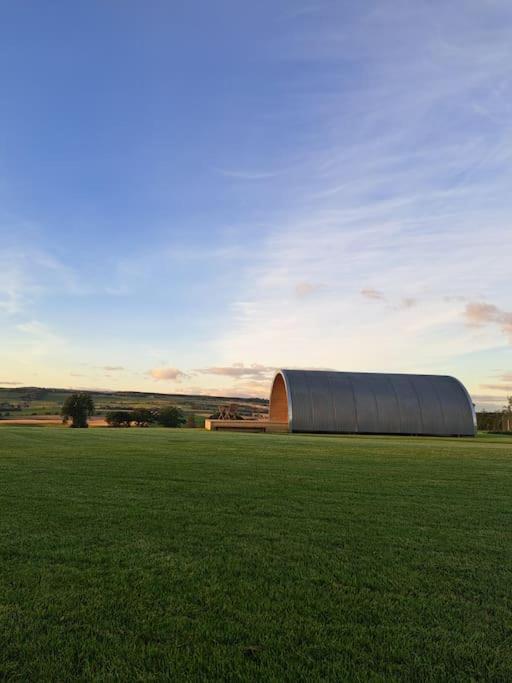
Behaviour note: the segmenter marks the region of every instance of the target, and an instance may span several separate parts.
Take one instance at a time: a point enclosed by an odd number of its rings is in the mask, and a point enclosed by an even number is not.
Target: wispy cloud
[[[5,245],[0,254],[0,313],[13,315],[24,311],[31,305],[48,295],[59,293],[83,295],[91,289],[81,282],[75,271],[46,250],[26,244],[22,247]],[[0,236],[2,230],[0,225]]]
[[[380,290],[372,288],[363,288],[360,292],[363,297],[372,301],[379,301],[386,302],[394,308],[398,310],[404,310],[412,308],[418,304],[418,300],[413,297],[403,297],[396,303],[388,301],[384,293]]]
[[[26,322],[16,325],[16,330],[24,335],[25,339],[25,345],[30,348],[33,353],[39,355],[43,355],[47,353],[52,353],[56,351],[66,344],[66,339],[53,331],[45,324],[36,320]]]
[[[494,380],[490,382],[481,384],[480,387],[483,389],[487,389],[493,391],[497,391],[501,392],[501,397],[504,394],[512,394],[512,373],[506,372],[505,373],[497,374]]]
[[[506,403],[506,399],[503,395],[497,394],[482,394],[473,392],[471,395],[473,400],[476,404],[478,410],[485,410],[489,411],[500,410],[504,407]]]
[[[498,325],[501,329],[509,338],[512,344],[512,312],[505,311],[493,304],[482,302],[469,302],[466,306],[464,313],[466,321],[468,325],[480,327],[486,325]]]
[[[23,308],[28,298],[34,295],[37,290],[36,285],[29,276],[28,267],[23,263],[24,259],[9,250],[0,254],[0,312],[11,315],[20,312]]]
[[[191,162],[154,181],[160,188],[137,193],[138,213],[125,231],[120,215],[104,216],[114,239],[103,247],[97,272],[92,256],[65,248],[66,236],[78,232],[76,227],[47,228],[44,240],[21,239],[15,226],[0,227],[0,234],[15,236],[0,252],[0,325],[11,346],[3,377],[25,379],[25,351],[49,348],[67,325],[87,321],[102,352],[88,357],[90,370],[112,372],[118,385],[129,376],[152,387],[154,382],[199,384],[208,392],[266,391],[275,366],[467,373],[476,389],[481,382],[511,384],[492,375],[497,353],[504,368],[511,348],[510,291],[512,188],[512,5],[509,0],[456,0],[451,3],[398,0],[394,3],[339,3],[306,0],[290,10],[277,10],[269,17],[251,60],[256,83],[242,83],[219,105],[232,108],[220,127],[212,126],[212,144],[204,146],[206,135],[198,138],[200,149],[178,148],[176,158],[205,159],[204,176]],[[80,310],[61,307],[62,299],[91,292],[100,281],[102,297]],[[102,365],[106,357],[131,368],[131,359],[139,359],[133,374]],[[32,319],[52,326],[19,329]],[[167,188],[176,180],[171,202]],[[154,168],[170,167],[155,160]],[[55,367],[63,362],[57,351]]]
[[[270,367],[259,364],[253,364],[246,366],[242,363],[238,363],[230,366],[199,368],[194,371],[200,374],[223,376],[237,379],[266,380],[270,378],[275,373],[276,369],[275,367]]]
[[[509,392],[512,393],[512,383],[510,384],[503,384],[499,383],[497,384],[483,384],[480,386],[484,389],[487,389],[505,392]]]
[[[251,383],[237,383],[236,385],[220,387],[216,386],[188,385],[180,386],[180,393],[191,395],[223,397],[254,398],[268,398],[269,393],[268,388],[262,387],[258,384],[253,386]]]
[[[233,395],[248,398],[252,397],[268,399],[270,394],[270,378],[263,380],[246,380],[238,381],[233,387]]]
[[[295,293],[298,298],[302,299],[311,295],[319,291],[323,288],[322,284],[309,282],[305,281],[301,281],[295,285]]]
[[[512,162],[511,94],[512,24],[512,7],[504,2],[466,4],[462,23],[459,3],[444,5],[399,2],[393,11],[375,4],[361,11],[350,25],[337,20],[338,7],[324,5],[318,18],[282,46],[287,59],[322,65],[319,77],[294,90],[296,109],[318,133],[314,143],[293,152],[302,155],[303,165],[282,187],[283,202],[267,211],[268,232],[232,306],[233,321],[218,341],[226,357],[261,358],[266,365],[321,365],[356,369],[452,371],[463,353],[490,351],[502,342],[496,332],[509,329],[507,308],[497,299],[484,330],[466,328],[461,311],[462,296],[474,301],[509,291],[512,234],[510,229]],[[325,282],[314,297],[296,297],[295,282]],[[342,79],[332,67],[344,62],[354,66]],[[361,297],[386,305],[361,307]],[[485,102],[485,110],[474,106]]]
[[[365,288],[360,291],[362,296],[368,299],[373,300],[384,300],[385,298],[384,294],[379,290],[372,288]]]

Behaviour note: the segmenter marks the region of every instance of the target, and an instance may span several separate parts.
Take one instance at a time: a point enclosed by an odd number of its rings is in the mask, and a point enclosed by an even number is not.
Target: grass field
[[[0,679],[26,681],[104,680],[308,680],[512,680],[512,438],[480,436],[477,440],[229,434],[182,430],[76,430],[6,427],[0,429]]]

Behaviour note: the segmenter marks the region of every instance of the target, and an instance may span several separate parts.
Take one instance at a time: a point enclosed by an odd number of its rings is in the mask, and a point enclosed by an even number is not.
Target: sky
[[[511,0],[360,0],[257,0],[175,0],[28,0],[0,3],[0,387],[23,385],[267,397],[274,370],[280,367],[453,374],[465,383],[479,408],[501,407],[512,390],[512,8]]]

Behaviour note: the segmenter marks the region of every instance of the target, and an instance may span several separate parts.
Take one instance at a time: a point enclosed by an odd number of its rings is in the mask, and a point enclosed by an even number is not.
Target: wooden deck
[[[261,432],[288,432],[288,423],[265,420],[227,420],[205,419],[205,429],[211,431],[227,430],[236,431]]]

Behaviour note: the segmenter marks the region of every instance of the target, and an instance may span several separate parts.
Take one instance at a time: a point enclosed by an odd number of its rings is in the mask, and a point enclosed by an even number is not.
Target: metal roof
[[[284,381],[287,401],[289,429],[294,432],[360,433],[374,434],[397,434],[474,436],[476,432],[476,421],[474,409],[470,396],[461,382],[450,376],[298,370],[282,369],[278,372],[274,381],[274,387],[279,374]],[[270,412],[272,420],[272,394]]]

